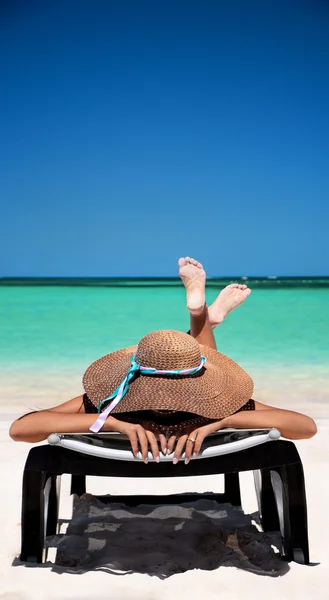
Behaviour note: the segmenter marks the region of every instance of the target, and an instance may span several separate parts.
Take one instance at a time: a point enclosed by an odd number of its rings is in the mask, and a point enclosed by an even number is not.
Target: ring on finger
[[[189,441],[193,443],[196,441],[194,438],[188,438],[187,441]]]

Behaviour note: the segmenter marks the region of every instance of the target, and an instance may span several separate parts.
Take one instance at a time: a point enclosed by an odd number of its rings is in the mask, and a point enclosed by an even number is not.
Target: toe
[[[185,265],[186,263],[186,258],[182,257],[180,259],[179,257],[178,264],[180,267]]]

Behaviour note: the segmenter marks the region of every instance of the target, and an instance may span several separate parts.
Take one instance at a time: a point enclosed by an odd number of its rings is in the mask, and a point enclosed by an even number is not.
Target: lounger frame
[[[42,563],[46,556],[45,537],[58,533],[58,513],[60,486],[60,476],[65,473],[71,475],[71,493],[81,495],[86,492],[86,476],[144,478],[185,477],[203,475],[224,475],[225,483],[225,490],[223,494],[212,494],[208,496],[220,502],[228,502],[235,506],[241,506],[239,472],[253,471],[254,475],[261,525],[264,531],[276,531],[281,533],[282,546],[280,550],[283,559],[309,564],[309,553],[307,523],[307,510],[303,466],[296,447],[292,442],[280,439],[275,441],[269,441],[233,452],[211,456],[205,456],[201,459],[193,460],[187,465],[182,461],[175,465],[170,460],[161,460],[160,463],[150,462],[146,465],[140,460],[125,460],[87,454],[63,447],[59,444],[38,446],[31,449],[26,461],[23,478],[22,509],[22,531],[20,561]],[[124,502],[129,505],[185,502],[201,496],[196,494],[153,496],[139,494],[135,496],[105,496],[107,502]]]

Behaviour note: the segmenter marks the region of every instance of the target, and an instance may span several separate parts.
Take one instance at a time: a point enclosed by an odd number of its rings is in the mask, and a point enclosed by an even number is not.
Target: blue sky
[[[2,202],[0,249],[0,276],[175,276],[177,257],[188,254],[203,261],[209,275],[328,275],[329,173],[329,7],[325,1],[281,0],[241,0],[219,1],[199,0],[33,1],[27,3],[17,0],[1,3],[0,67],[1,73],[0,120],[0,187]]]

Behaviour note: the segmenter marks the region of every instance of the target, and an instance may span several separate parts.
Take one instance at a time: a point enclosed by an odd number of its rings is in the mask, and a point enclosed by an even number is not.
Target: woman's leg
[[[190,313],[190,333],[199,343],[210,347],[216,349],[216,342],[214,336],[212,327],[209,319],[207,306],[205,302],[205,288],[206,274],[201,264],[191,257],[179,258],[179,273],[186,289],[187,307]]]
[[[209,320],[208,312],[208,308],[206,303],[201,313],[197,315],[190,313],[190,333],[199,343],[214,349],[216,350],[217,348],[212,326]]]
[[[226,286],[220,293],[212,305],[208,308],[205,303],[205,289],[206,275],[201,263],[190,257],[185,257],[178,260],[180,276],[185,286],[187,299],[187,307],[190,313],[190,333],[200,343],[216,349],[216,342],[212,330],[224,321],[228,314],[244,302],[251,292],[247,285],[234,283]]]

